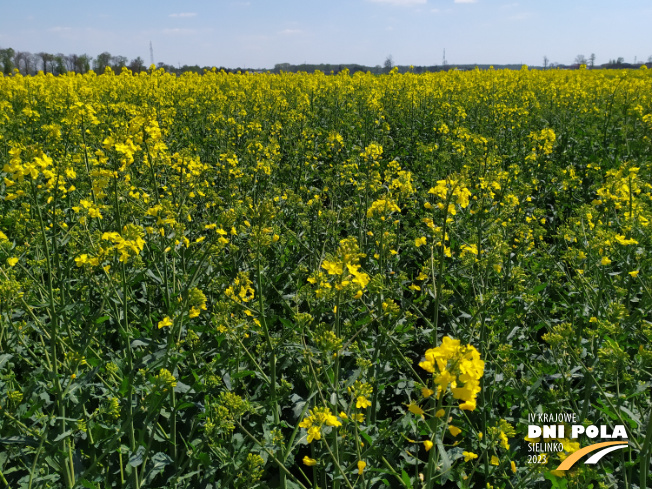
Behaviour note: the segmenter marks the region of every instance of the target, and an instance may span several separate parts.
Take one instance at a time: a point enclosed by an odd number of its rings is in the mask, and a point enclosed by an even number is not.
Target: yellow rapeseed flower
[[[302,461],[304,465],[309,466],[313,466],[317,464],[317,461],[305,455]]]
[[[406,405],[408,408],[409,412],[410,412],[416,415],[420,415],[423,416],[425,412],[416,404],[416,403],[412,402],[411,403]]]
[[[341,263],[336,262],[332,261],[325,260],[322,264],[322,268],[323,268],[327,271],[329,275],[341,275],[343,271],[343,268]]]
[[[158,322],[158,329],[160,329],[164,327],[172,326],[173,325],[173,321],[167,316],[162,320]]]
[[[366,397],[362,396],[358,396],[356,402],[356,408],[361,409],[368,408],[366,407],[372,406],[370,402]]]
[[[449,424],[448,429],[452,436],[456,437],[462,430],[457,427],[454,426]]]
[[[469,462],[470,460],[477,459],[478,457],[478,455],[472,452],[470,452],[464,451],[463,454],[464,458],[464,462]]]

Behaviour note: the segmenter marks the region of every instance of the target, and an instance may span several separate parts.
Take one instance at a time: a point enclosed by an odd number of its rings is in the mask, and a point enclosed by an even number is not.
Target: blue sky
[[[598,64],[622,56],[627,62],[644,61],[652,54],[652,37],[649,32],[652,16],[652,1],[648,0],[516,0],[287,0],[207,1],[143,0],[99,2],[88,0],[29,1],[2,0],[0,23],[0,46],[24,51],[96,55],[104,51],[131,59],[140,56],[149,64],[149,41],[153,44],[155,62],[255,68],[271,68],[276,63],[357,63],[369,65],[381,64],[390,53],[396,64],[441,65],[443,49],[450,64],[483,63],[518,63],[541,65],[544,54],[553,62],[570,64],[579,53],[588,56],[594,52]]]

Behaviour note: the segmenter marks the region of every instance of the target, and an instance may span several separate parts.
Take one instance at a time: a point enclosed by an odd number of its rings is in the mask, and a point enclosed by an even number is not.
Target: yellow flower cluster
[[[127,262],[130,256],[136,256],[143,250],[145,243],[143,238],[144,232],[140,227],[130,224],[123,229],[124,236],[115,232],[106,232],[102,234],[102,240],[113,242],[113,247],[109,248],[116,250],[119,254],[119,261],[125,263]]]
[[[550,127],[537,132],[532,132],[529,136],[533,146],[530,153],[526,158],[526,160],[536,160],[537,154],[550,155],[553,149],[554,143],[556,140],[556,135]]]
[[[459,407],[463,410],[474,410],[476,406],[476,397],[480,390],[480,380],[484,372],[484,362],[476,348],[471,345],[462,346],[459,341],[445,335],[440,346],[427,350],[425,354],[425,360],[420,362],[419,366],[430,373],[434,375],[434,382],[437,386],[437,397],[443,395],[450,386],[454,398],[462,401]]]
[[[355,405],[356,409],[365,409],[372,405],[368,398],[373,393],[373,388],[371,384],[359,381],[355,381],[355,383],[347,388],[348,393],[350,394],[355,401]],[[359,413],[353,416],[355,421],[361,422],[365,419],[363,413]]]
[[[225,295],[236,302],[241,303],[249,302],[254,299],[254,291],[251,280],[246,272],[240,272],[232,283],[234,284],[225,290]]]
[[[429,189],[428,194],[433,194],[440,200],[437,203],[438,208],[443,210],[447,209],[448,214],[452,215],[456,215],[456,209],[454,203],[458,204],[462,208],[467,208],[469,205],[469,198],[471,197],[471,193],[468,188],[464,186],[462,182],[452,178],[447,178],[449,179],[437,181],[437,185]],[[448,201],[448,207],[444,204]]]
[[[375,215],[379,215],[382,221],[389,215],[393,212],[401,213],[401,210],[395,202],[388,198],[375,200],[368,209],[366,214],[369,219]]]
[[[307,430],[307,440],[309,444],[314,440],[320,440],[322,435],[321,431],[323,426],[337,427],[341,426],[341,423],[336,416],[331,413],[330,409],[326,407],[321,408],[317,407],[309,411],[309,416],[305,417],[299,424],[299,427]]]
[[[163,367],[155,377],[155,381],[162,387],[164,391],[170,389],[168,388],[173,388],[177,386],[177,381],[173,374],[168,370]]]
[[[360,298],[370,279],[369,275],[361,271],[360,259],[366,255],[359,252],[359,248],[355,238],[347,238],[340,241],[337,256],[331,259],[323,260],[321,267],[330,275],[337,276],[339,280],[335,285],[335,290],[341,290],[347,286],[356,291],[356,298]],[[327,289],[332,286],[326,281],[321,281],[319,285]],[[317,279],[314,277],[310,277],[307,281],[316,285]]]
[[[195,288],[190,289],[188,296],[188,304],[190,308],[189,313],[189,317],[192,318],[199,316],[200,312],[207,309],[206,305],[207,299],[204,293],[199,289],[195,287]]]

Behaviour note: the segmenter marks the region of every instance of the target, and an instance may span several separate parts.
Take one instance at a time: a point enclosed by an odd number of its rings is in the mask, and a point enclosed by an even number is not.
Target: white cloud
[[[68,32],[72,30],[72,28],[71,27],[67,27],[55,26],[56,27],[49,28],[48,31],[55,33],[59,33]]]
[[[373,3],[383,3],[400,6],[426,4],[428,0],[367,0]]]
[[[477,3],[477,0],[454,0],[454,3],[461,4],[468,4]]]
[[[279,31],[279,34],[288,36],[291,35],[296,35],[301,34],[304,32],[300,29],[285,29],[281,31]]]
[[[196,33],[196,30],[192,29],[172,28],[168,28],[170,29],[164,29],[163,28],[162,33],[166,35],[187,35]]]
[[[197,13],[191,12],[186,12],[184,13],[174,13],[169,15],[169,17],[174,18],[189,18],[197,16]]]

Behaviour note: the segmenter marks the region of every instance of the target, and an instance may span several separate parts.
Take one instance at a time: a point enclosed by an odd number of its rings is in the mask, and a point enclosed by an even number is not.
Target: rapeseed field
[[[78,75],[0,76],[0,488],[68,488],[332,488],[650,488],[652,348],[652,77],[648,70],[527,70],[452,71],[430,74],[231,74],[215,71],[175,76],[160,70]],[[572,413],[578,425],[624,426],[629,444],[593,465],[580,463],[567,472],[556,468],[581,447],[605,439],[571,438],[570,425],[555,437],[529,438],[528,421],[543,413]],[[560,450],[532,451],[537,442]]]

